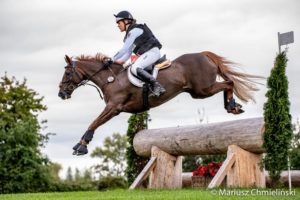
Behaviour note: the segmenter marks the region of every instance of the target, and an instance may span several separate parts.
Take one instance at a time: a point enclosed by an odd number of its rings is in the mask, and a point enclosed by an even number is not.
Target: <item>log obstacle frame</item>
[[[220,186],[226,176],[226,187],[244,187],[242,188],[253,187],[264,188],[266,185],[264,171],[261,166],[263,149],[262,146],[263,122],[262,118],[247,119],[197,126],[201,128],[189,127],[181,127],[177,129],[172,128],[168,129],[144,130],[136,135],[134,139],[134,147],[138,155],[149,156],[149,144],[151,147],[151,159],[129,188],[132,189],[139,188],[144,180],[149,178],[148,188],[155,189],[169,188],[168,189],[182,188],[182,155],[203,155],[203,153],[212,154],[223,153],[227,153],[227,157],[223,164],[208,186],[208,188],[214,188]],[[217,144],[218,134],[223,142],[228,145],[224,152],[224,143],[222,149],[218,148]],[[195,136],[202,139],[208,139],[208,146],[203,145],[205,141],[199,141],[192,140]],[[158,139],[161,132],[165,139]],[[214,137],[213,141],[208,138],[212,135]],[[195,143],[196,149],[192,148]],[[169,143],[164,142],[167,139]],[[217,130],[217,134],[213,132]],[[184,141],[183,145],[180,141]],[[186,148],[185,144],[189,144]]]

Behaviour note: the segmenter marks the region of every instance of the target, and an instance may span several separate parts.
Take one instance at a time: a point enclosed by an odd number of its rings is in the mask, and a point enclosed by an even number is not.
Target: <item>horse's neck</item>
[[[82,62],[81,69],[87,79],[91,78],[90,80],[96,84],[97,86],[103,85],[103,80],[107,80],[108,77],[112,75],[115,76],[116,74],[116,76],[123,70],[123,66],[118,64],[112,64],[110,67],[110,69],[101,69],[103,68],[103,64],[99,62]]]
[[[98,70],[102,68],[102,64],[101,63],[97,63],[86,61],[81,61],[79,66],[81,71],[82,71],[84,76],[87,78],[91,77],[96,73],[97,73]]]

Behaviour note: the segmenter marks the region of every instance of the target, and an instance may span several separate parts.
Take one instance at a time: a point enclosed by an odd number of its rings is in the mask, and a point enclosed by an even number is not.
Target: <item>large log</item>
[[[233,144],[237,145],[243,149],[255,153],[263,153],[264,149],[262,148],[263,140],[262,136],[264,129],[264,125],[263,118],[252,118],[250,119],[246,119],[231,121],[192,126],[187,126],[167,128],[143,130],[136,134],[133,142],[134,148],[138,155],[148,157],[151,155],[151,147],[156,146],[168,153],[174,155],[197,155],[220,154],[225,154],[229,145]]]

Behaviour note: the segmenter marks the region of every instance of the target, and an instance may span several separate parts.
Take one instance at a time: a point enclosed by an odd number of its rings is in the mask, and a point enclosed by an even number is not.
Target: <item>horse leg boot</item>
[[[81,138],[80,142],[79,142],[71,149],[75,150],[73,151],[73,155],[76,155],[77,153],[77,149],[80,147],[81,143],[82,139],[83,141],[84,136],[84,134]]]
[[[108,102],[107,105],[104,110],[93,122],[83,136],[80,141],[81,142],[77,144],[73,147],[74,149],[74,155],[83,155],[88,153],[87,145],[92,139],[95,131],[99,126],[103,124],[114,116],[119,114],[121,110],[117,109],[123,106],[120,105],[112,104]]]
[[[241,109],[242,107],[243,106],[238,103],[236,103],[232,93],[229,94],[231,96],[228,96],[228,92],[229,91],[224,91],[224,106],[228,113],[239,114],[243,113],[244,111],[245,110]]]
[[[146,82],[150,84],[153,90],[152,91],[154,95],[158,97],[159,96],[166,91],[163,87],[153,76],[143,69],[141,68],[137,68],[137,74],[142,80],[142,81]]]
[[[87,144],[92,140],[94,132],[93,130],[87,130],[83,136],[82,137],[80,143],[78,143],[73,147],[74,153],[73,151],[73,155],[83,155],[88,153]]]

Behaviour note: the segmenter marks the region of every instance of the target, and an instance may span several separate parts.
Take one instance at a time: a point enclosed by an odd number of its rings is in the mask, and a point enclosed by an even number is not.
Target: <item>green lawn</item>
[[[0,195],[0,200],[94,200],[111,199],[142,200],[152,200],[156,199],[169,200],[198,199],[209,200],[228,199],[239,200],[237,199],[254,200],[266,199],[275,200],[282,200],[287,199],[292,200],[296,199],[300,200],[300,188],[292,190],[293,194],[288,196],[281,194],[280,196],[280,192],[288,192],[288,190],[277,190],[273,190],[274,196],[270,193],[266,194],[261,194],[268,190],[263,190],[249,189],[245,190],[237,189],[230,189],[222,190],[224,189],[208,190],[191,189],[173,190],[114,190],[102,192],[92,191],[94,192],[72,192],[50,193],[38,193],[16,194],[10,194]]]

